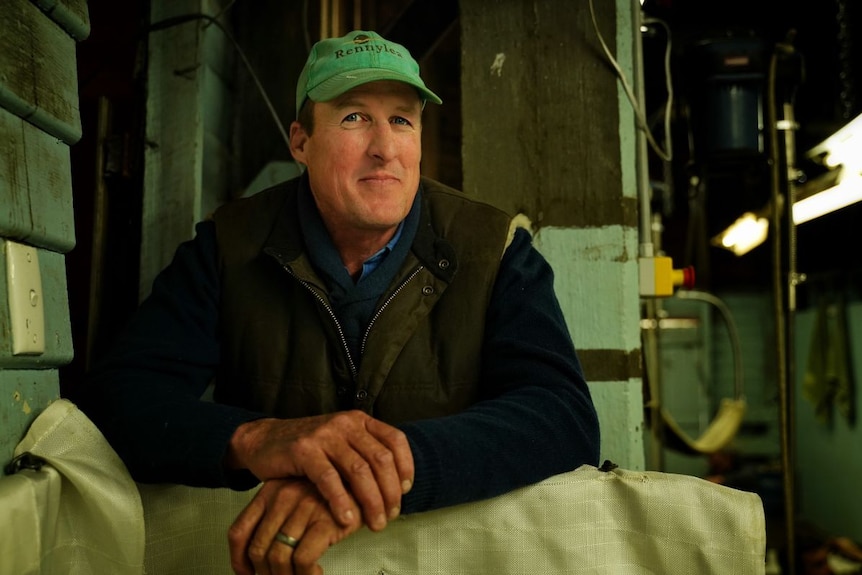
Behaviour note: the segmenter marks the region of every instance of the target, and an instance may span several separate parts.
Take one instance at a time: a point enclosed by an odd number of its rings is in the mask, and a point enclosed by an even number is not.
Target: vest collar
[[[304,245],[298,198],[300,193],[310,193],[307,172],[281,185],[287,197],[281,208],[271,233],[264,246],[264,252],[273,256],[283,265],[291,264],[303,255]],[[430,201],[426,187],[434,182],[423,177],[420,182],[418,193],[420,200],[418,225],[412,246],[413,253],[434,275],[447,282],[451,281],[457,270],[458,265],[456,253],[451,244],[436,232],[432,221]]]

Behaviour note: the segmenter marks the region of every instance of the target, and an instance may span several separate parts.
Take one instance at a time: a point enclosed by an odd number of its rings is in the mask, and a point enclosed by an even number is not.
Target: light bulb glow
[[[751,212],[746,212],[713,241],[723,247],[732,251],[739,257],[764,242],[768,234],[769,223],[766,218],[758,216]]]

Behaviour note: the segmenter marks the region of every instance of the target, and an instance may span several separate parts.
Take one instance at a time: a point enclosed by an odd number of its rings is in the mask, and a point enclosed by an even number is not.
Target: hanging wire
[[[267,93],[241,47],[235,39],[221,22],[214,17],[206,14],[198,13],[193,13],[164,19],[153,24],[149,27],[150,31],[162,30],[196,20],[203,20],[218,27],[229,41],[234,47],[255,84],[269,111],[288,149],[290,148],[289,137],[279,116]]]
[[[671,35],[670,30],[666,23],[656,18],[644,19],[643,23],[660,24],[665,30],[667,39],[664,62],[665,68],[666,87],[668,95],[665,105],[664,120],[665,139],[667,146],[666,151],[657,143],[647,123],[644,112],[638,104],[637,99],[625,74],[610,51],[598,27],[594,9],[593,0],[589,0],[589,5],[592,23],[603,50],[608,60],[614,69],[621,83],[635,114],[638,126],[643,130],[650,145],[657,155],[663,160],[669,163],[672,159],[672,140],[670,126],[673,96],[672,80],[670,66],[671,44]]]
[[[236,0],[230,0],[225,6],[221,8],[221,10],[213,16],[213,19],[218,20],[235,4]],[[204,27],[210,26],[213,22],[205,22]]]

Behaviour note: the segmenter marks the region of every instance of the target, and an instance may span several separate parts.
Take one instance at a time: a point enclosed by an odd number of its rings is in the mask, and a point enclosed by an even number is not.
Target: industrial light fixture
[[[793,222],[799,224],[853,204],[862,200],[862,115],[859,115],[831,136],[813,148],[806,154],[808,158],[830,169],[825,174],[808,182],[797,190],[797,198],[793,206]]]
[[[860,160],[859,155],[862,150],[862,115],[859,115],[828,138],[807,152],[807,157],[830,168],[834,168],[840,165],[849,166],[859,166]]]
[[[799,199],[793,205],[793,219],[795,224],[800,224],[845,207],[862,200],[862,174],[855,170],[851,171],[843,167],[838,167],[824,177],[813,180],[811,185],[800,188]]]
[[[853,120],[805,154],[809,159],[827,168],[826,172],[796,187],[792,213],[794,224],[800,224],[853,204],[862,201],[862,113]],[[746,212],[726,229],[711,240],[712,244],[732,251],[740,257],[767,239],[769,225],[768,219],[761,213]]]
[[[746,212],[727,228],[712,239],[712,244],[731,251],[738,256],[743,255],[766,240],[769,224],[767,218],[753,212]]]

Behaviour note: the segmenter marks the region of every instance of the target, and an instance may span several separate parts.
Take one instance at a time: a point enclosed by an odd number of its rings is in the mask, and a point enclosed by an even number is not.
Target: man
[[[291,153],[306,169],[303,176],[218,209],[210,221],[199,223],[195,239],[180,246],[174,260],[155,281],[152,292],[115,348],[94,370],[79,405],[103,431],[137,480],[244,489],[263,485],[229,530],[232,565],[237,574],[321,573],[318,561],[328,547],[364,525],[376,532],[397,516],[495,496],[585,464],[598,464],[599,432],[596,413],[554,291],[552,271],[523,229],[514,229],[507,215],[420,175],[422,111],[426,102],[442,103],[420,78],[418,65],[404,47],[366,31],[357,31],[315,44],[297,85],[297,119],[290,127]],[[199,400],[212,380],[214,401]]]

